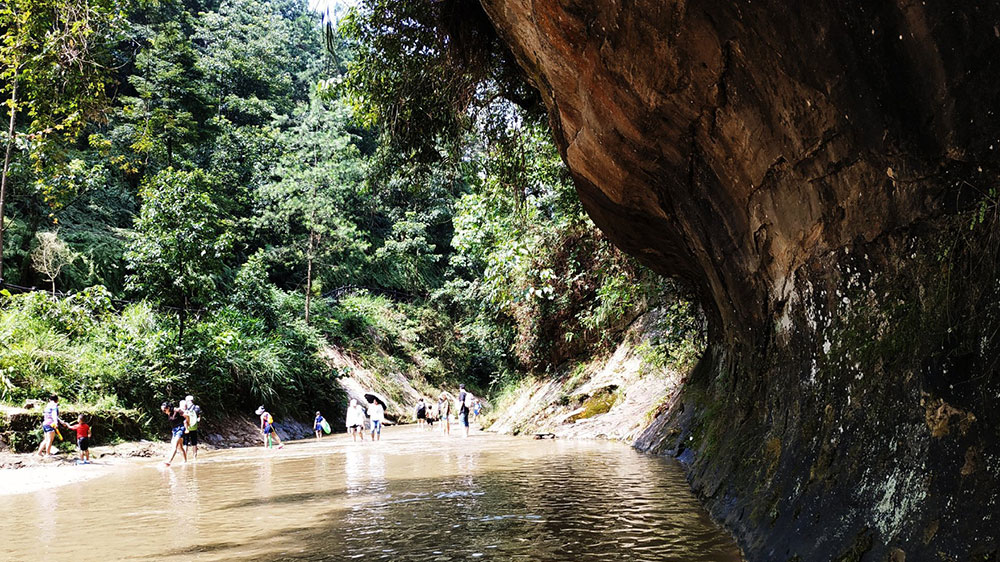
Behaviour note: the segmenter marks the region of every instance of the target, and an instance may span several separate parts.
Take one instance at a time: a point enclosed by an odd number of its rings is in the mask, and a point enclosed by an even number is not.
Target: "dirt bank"
[[[628,329],[617,348],[608,356],[580,363],[554,378],[529,378],[498,398],[495,410],[483,417],[489,431],[513,434],[550,433],[562,438],[605,438],[633,443],[661,412],[669,408],[683,377],[676,369],[662,366],[651,351],[653,342],[659,337],[658,325],[663,311],[652,311],[643,315]]]
[[[323,353],[324,357],[331,365],[348,374],[337,380],[349,399],[355,399],[363,404],[367,403],[366,395],[374,394],[384,402],[386,407],[386,416],[390,423],[404,423],[413,421],[415,406],[420,398],[434,403],[444,393],[451,400],[455,401],[454,389],[446,389],[421,381],[411,381],[400,372],[379,372],[368,368],[359,360],[338,347],[327,347]],[[344,428],[344,418],[339,418],[330,422],[337,428]]]

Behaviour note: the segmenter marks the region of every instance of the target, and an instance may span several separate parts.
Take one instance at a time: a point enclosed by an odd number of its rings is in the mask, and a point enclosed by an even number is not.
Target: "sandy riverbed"
[[[91,465],[77,465],[77,453],[62,453],[43,458],[35,454],[0,453],[0,496],[23,493],[72,484],[106,475],[122,465],[157,462],[161,461],[167,450],[169,444],[146,441],[139,441],[91,448]]]

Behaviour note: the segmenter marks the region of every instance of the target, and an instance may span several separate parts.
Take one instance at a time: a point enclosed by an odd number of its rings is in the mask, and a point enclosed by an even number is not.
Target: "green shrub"
[[[278,306],[256,312],[273,315],[274,323],[229,306],[209,312],[191,327],[182,347],[177,345],[176,321],[173,315],[158,312],[145,302],[129,305],[115,313],[109,295],[100,288],[92,288],[66,299],[55,299],[40,292],[4,298],[0,312],[0,339],[6,343],[0,351],[0,401],[17,402],[54,392],[77,403],[96,403],[155,411],[162,400],[177,400],[190,392],[204,405],[215,410],[249,410],[265,402],[277,412],[292,413],[311,412],[318,408],[336,411],[342,401],[335,373],[318,355],[324,343],[320,334],[295,316],[283,315]]]

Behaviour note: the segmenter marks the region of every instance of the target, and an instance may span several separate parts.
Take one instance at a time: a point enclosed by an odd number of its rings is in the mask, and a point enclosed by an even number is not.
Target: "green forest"
[[[626,324],[654,303],[672,307],[673,336],[662,343],[671,360],[691,362],[702,324],[681,291],[614,248],[587,217],[553,141],[540,101],[485,23],[463,20],[462,2],[371,0],[319,14],[303,0],[12,0],[0,6],[0,74],[4,151],[0,277],[0,402],[15,405],[55,392],[70,402],[103,409],[154,411],[160,402],[193,393],[214,411],[247,412],[261,402],[291,416],[344,408],[334,379],[345,374],[322,359],[328,345],[348,350],[376,372],[398,372],[432,386],[466,382],[485,396],[531,373],[555,373],[577,359],[610,348]]]

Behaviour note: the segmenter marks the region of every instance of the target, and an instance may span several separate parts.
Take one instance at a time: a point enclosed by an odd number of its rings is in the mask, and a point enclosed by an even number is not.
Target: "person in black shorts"
[[[199,424],[201,416],[201,408],[195,404],[192,395],[188,395],[180,405],[187,415],[188,419],[188,426],[183,436],[183,445],[186,451],[190,453],[193,461],[197,461],[199,440]]]
[[[183,446],[186,448],[194,447],[194,457],[197,458],[197,448],[199,443],[198,434],[198,430],[197,429],[193,430],[190,430],[183,435]]]
[[[426,424],[427,420],[427,408],[423,398],[420,398],[416,406],[415,411],[415,416],[418,424],[421,428]]]

